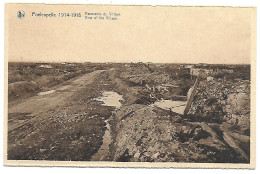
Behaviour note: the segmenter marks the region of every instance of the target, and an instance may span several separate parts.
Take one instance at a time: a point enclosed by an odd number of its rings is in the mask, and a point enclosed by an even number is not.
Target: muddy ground
[[[71,66],[67,64],[46,64],[52,67],[35,64],[12,63],[9,67],[8,137],[8,160],[58,160],[67,161],[71,160],[82,161],[121,161],[156,162],[219,162],[248,163],[250,158],[250,66],[209,66],[208,69],[232,69],[232,74],[221,70],[207,78],[201,79],[191,107],[187,115],[177,112],[174,108],[186,106],[175,106],[170,109],[158,107],[155,103],[163,100],[170,101],[187,102],[187,95],[189,90],[195,82],[196,78],[190,76],[190,68],[184,65],[168,64],[80,64]],[[100,100],[105,93],[111,91],[123,97],[117,101],[120,105],[106,105]],[[38,89],[31,89],[26,86],[14,86],[23,83],[35,83]],[[70,78],[66,78],[66,67],[70,69]],[[51,82],[53,78],[59,79],[56,83]],[[205,68],[197,64],[197,68]],[[43,77],[49,79],[43,82]]]

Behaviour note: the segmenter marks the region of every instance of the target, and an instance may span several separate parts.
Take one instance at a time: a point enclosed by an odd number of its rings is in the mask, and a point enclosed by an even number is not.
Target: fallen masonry
[[[250,158],[250,147],[249,132],[250,116],[249,81],[245,80],[241,80],[232,82],[221,79],[207,78],[196,81],[191,92],[188,97],[188,103],[184,114],[172,113],[166,110],[161,109],[153,105],[148,106],[140,104],[125,106],[116,111],[112,129],[117,134],[114,134],[114,141],[110,147],[110,152],[111,160],[116,161],[151,162],[195,162],[226,162],[235,163],[237,162],[248,163]]]

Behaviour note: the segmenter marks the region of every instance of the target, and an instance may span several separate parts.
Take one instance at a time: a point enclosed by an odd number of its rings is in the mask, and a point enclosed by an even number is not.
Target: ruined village
[[[181,162],[204,163],[250,163],[250,65],[225,65],[189,64],[131,63],[71,63],[67,62],[59,63],[23,63],[9,62],[8,69],[8,160],[90,161],[141,162]]]

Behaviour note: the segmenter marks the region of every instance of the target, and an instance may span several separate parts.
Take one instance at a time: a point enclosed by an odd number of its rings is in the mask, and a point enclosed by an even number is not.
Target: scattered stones
[[[210,76],[208,77],[207,78],[208,83],[209,81],[213,81],[214,79],[215,78]]]
[[[225,158],[217,159],[216,156],[218,155],[222,156],[229,151],[229,147],[226,146],[219,137],[218,133],[206,123],[188,123],[184,120],[180,123],[174,122],[172,125],[170,120],[162,116],[163,112],[155,112],[157,109],[150,106],[138,105],[123,107],[115,113],[115,118],[120,119],[124,116],[125,113],[132,113],[130,117],[125,117],[125,119],[115,123],[117,129],[113,131],[119,132],[115,135],[115,141],[113,142],[114,152],[110,152],[114,154],[112,161],[124,161],[126,160],[134,162],[140,161],[145,162],[153,161],[160,162],[166,161],[169,162],[175,162],[179,161],[186,162],[197,160],[197,161],[214,162],[225,162]],[[122,112],[127,111],[129,112]]]
[[[196,92],[194,99],[188,113],[189,115],[193,115],[195,117],[201,117],[204,121],[213,122],[220,122],[224,121],[224,118],[227,119],[233,114],[243,115],[247,114],[250,110],[250,83],[246,80],[242,80],[231,82],[233,81],[228,81],[221,79],[215,79],[208,81],[201,81]]]
[[[42,153],[46,151],[46,149],[40,149],[41,154]]]

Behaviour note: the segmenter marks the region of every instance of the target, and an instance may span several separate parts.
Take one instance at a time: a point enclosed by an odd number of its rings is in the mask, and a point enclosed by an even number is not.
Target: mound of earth
[[[134,105],[123,107],[115,113],[113,125],[114,139],[113,143],[110,147],[112,160],[114,161],[149,162],[228,162],[234,162],[242,159],[226,144],[222,137],[223,133],[216,131],[205,123],[193,122],[189,122],[182,119],[180,115],[176,114],[170,116],[168,112],[153,106],[149,106],[134,104]]]

